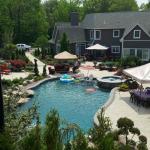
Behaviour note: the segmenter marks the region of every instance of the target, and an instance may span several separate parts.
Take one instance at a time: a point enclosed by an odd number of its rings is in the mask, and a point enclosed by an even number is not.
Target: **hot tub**
[[[123,80],[122,77],[118,76],[105,76],[107,77],[97,78],[98,83],[97,81],[97,83],[100,88],[112,89],[113,88],[118,86],[124,82],[125,82],[124,78]]]

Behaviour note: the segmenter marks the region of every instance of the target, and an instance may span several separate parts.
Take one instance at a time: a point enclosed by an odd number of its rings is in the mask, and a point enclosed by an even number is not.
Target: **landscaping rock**
[[[20,100],[16,103],[19,105],[21,105],[27,102],[28,102],[29,99],[27,98],[20,98]]]
[[[26,93],[27,93],[27,97],[31,97],[35,95],[33,94],[35,94],[33,90],[27,90]]]
[[[33,78],[32,80],[29,80],[29,83],[33,83],[34,82]]]
[[[19,89],[22,89],[23,87],[23,85],[18,85]]]
[[[23,85],[27,85],[28,83],[29,82],[25,81],[24,80]]]

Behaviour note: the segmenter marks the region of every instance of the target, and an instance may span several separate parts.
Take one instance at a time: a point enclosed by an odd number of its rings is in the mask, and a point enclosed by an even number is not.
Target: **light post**
[[[0,70],[0,131],[1,133],[4,129],[4,114],[3,101],[3,96],[2,85],[1,72]]]

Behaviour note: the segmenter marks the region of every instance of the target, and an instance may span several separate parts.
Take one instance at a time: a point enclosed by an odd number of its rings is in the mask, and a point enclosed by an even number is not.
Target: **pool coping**
[[[109,95],[109,97],[105,104],[101,107],[100,107],[96,113],[95,114],[93,120],[96,125],[100,124],[98,122],[98,121],[97,117],[99,113],[100,113],[103,108],[105,112],[107,108],[108,110],[108,107],[112,104],[115,99],[113,98],[115,98],[115,94],[118,89],[118,87],[116,87],[112,89]]]
[[[59,77],[57,76],[55,77],[46,78],[42,80],[41,80],[31,84],[31,85],[26,86],[25,89],[27,90],[31,90],[29,89],[33,90],[35,90],[33,89],[41,85],[42,84],[46,83],[45,82],[57,80]]]

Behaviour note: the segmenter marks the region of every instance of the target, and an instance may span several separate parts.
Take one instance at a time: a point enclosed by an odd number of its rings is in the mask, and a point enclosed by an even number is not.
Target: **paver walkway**
[[[37,61],[38,69],[40,74],[42,74],[44,65],[46,65],[44,63],[35,57],[29,52],[26,52],[26,56],[34,65],[34,59],[38,60]],[[48,73],[48,66],[46,68]]]

